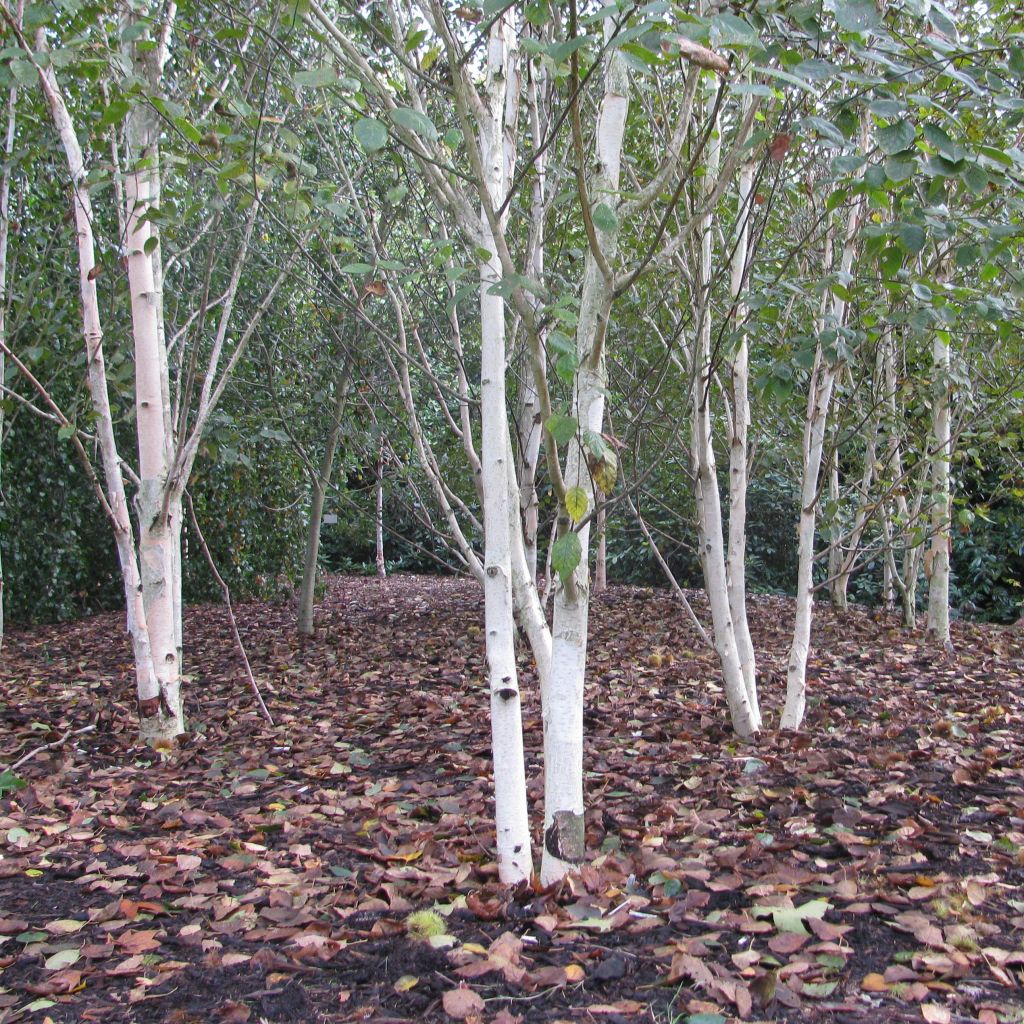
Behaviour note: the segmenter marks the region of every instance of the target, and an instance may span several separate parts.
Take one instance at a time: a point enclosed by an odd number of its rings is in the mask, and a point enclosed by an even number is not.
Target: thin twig
[[[96,727],[95,721],[89,725],[75,730],[70,730],[58,739],[47,744],[42,745],[34,749],[12,764],[7,771],[12,773],[39,754],[47,750],[54,749],[64,745],[71,737],[94,731]]]
[[[249,683],[262,714],[272,727],[276,724],[264,701],[252,671],[238,628],[231,601],[229,587],[217,569],[208,545],[198,523],[190,493],[186,491],[184,495],[192,525],[206,560],[216,581],[221,589],[235,641],[243,663]]]

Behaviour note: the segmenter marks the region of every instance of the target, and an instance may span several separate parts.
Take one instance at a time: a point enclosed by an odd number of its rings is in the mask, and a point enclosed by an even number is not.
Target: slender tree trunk
[[[175,558],[174,543],[179,531],[172,529],[168,499],[169,441],[166,435],[167,420],[161,369],[161,332],[158,323],[155,286],[147,244],[151,236],[149,221],[143,219],[150,209],[149,169],[135,169],[126,176],[128,273],[135,347],[136,390],[136,419],[141,483],[138,498],[140,567],[154,666],[160,685],[160,698],[155,704],[140,702],[140,734],[150,744],[170,740],[185,730],[180,690],[181,673],[176,632],[176,594],[181,588],[174,580],[175,568],[181,561]],[[155,159],[143,146],[132,154],[137,161]]]
[[[832,605],[837,610],[844,613],[848,611],[848,602],[845,588],[839,589],[836,585],[841,574],[845,556],[844,547],[844,529],[841,511],[841,492],[839,470],[839,431],[835,431],[835,446],[829,465],[829,503],[832,509],[832,520],[827,534],[830,545],[828,556],[829,593]]]
[[[310,518],[308,524],[302,581],[300,585],[297,615],[297,628],[299,633],[308,636],[314,635],[314,602],[323,512],[326,494],[331,482],[335,457],[340,437],[345,408],[352,379],[352,362],[346,355],[336,387],[335,402],[330,423],[330,427],[319,471],[312,483]]]
[[[599,500],[597,511],[597,547],[595,565],[594,594],[601,594],[607,589],[607,513],[604,501]]]
[[[541,882],[548,885],[578,867],[584,858],[583,715],[589,608],[589,522],[578,530],[582,558],[571,579],[555,588],[550,675],[543,687],[545,790],[544,841]],[[618,221],[608,231],[594,224],[595,238],[586,255],[576,345],[580,366],[574,381],[573,408],[580,434],[569,446],[564,477],[567,488],[580,487],[586,495],[589,509],[594,508],[594,483],[584,455],[585,431],[599,436],[604,418],[606,379],[604,342],[611,310],[613,287],[609,268],[615,265],[618,241]],[[629,103],[629,76],[620,51],[611,49],[605,56],[605,91],[601,102],[596,135],[596,166],[589,190],[591,197],[614,208],[618,205],[621,154]],[[611,30],[611,23],[606,21],[606,36]]]
[[[517,423],[519,446],[519,499],[526,563],[533,579],[537,578],[538,556],[539,504],[536,483],[543,429],[540,398],[531,361],[527,358],[523,362]],[[531,195],[531,214],[528,241],[528,258],[531,276],[539,282],[544,280],[545,263],[547,192],[547,153],[544,144],[547,127],[543,114],[548,69],[539,61],[535,66],[532,61],[528,69],[527,103],[532,139],[536,154]],[[528,298],[538,312],[541,306],[540,298],[531,294]],[[539,339],[546,353],[546,327]]]
[[[798,529],[798,571],[794,628],[788,663],[786,700],[781,721],[781,728],[795,730],[802,724],[806,705],[806,671],[813,611],[813,574],[815,530],[818,483],[828,409],[836,374],[836,366],[825,361],[819,344],[812,374],[802,448],[803,481],[801,491],[801,508]]]
[[[384,580],[387,576],[384,547],[384,537],[383,518],[384,504],[383,499],[384,491],[383,486],[385,462],[385,442],[382,434],[380,440],[376,470],[375,493],[375,557],[377,578]]]
[[[759,726],[741,666],[732,613],[721,502],[713,442],[712,389],[715,371],[712,356],[712,291],[714,280],[713,215],[709,213],[704,217],[700,242],[700,297],[691,403],[692,415],[692,432],[691,436],[698,543],[705,585],[711,612],[715,650],[719,658],[732,727],[740,737],[751,738]],[[719,162],[718,126],[716,122],[704,180],[704,191],[709,194],[717,182]],[[730,451],[731,470],[735,468]]]
[[[739,175],[737,240],[733,251],[730,288],[733,299],[733,315],[740,332],[738,346],[730,367],[731,399],[731,415],[728,419],[729,461],[729,515],[726,568],[728,581],[728,599],[740,669],[750,708],[751,726],[756,730],[762,726],[756,679],[756,659],[748,622],[746,602],[745,567],[750,414],[749,397],[749,363],[747,333],[744,324],[747,308],[744,300],[750,247],[750,223],[754,166],[745,163]]]
[[[816,515],[820,470],[830,402],[840,362],[824,352],[819,340],[811,377],[802,446],[802,476],[800,517],[798,527],[798,572],[793,635],[788,657],[786,698],[780,724],[782,729],[797,730],[802,724],[806,706],[806,672],[813,612],[813,574]],[[848,280],[852,267],[864,206],[863,196],[853,200],[849,211],[840,266],[840,279]],[[836,294],[832,308],[832,325],[838,333],[844,325],[848,302]],[[866,113],[862,118],[861,144],[863,152],[867,152],[869,140]],[[826,232],[826,269],[830,269],[832,260],[831,232]],[[823,308],[828,296],[822,296]]]
[[[480,245],[492,255],[480,264],[481,362],[481,453],[484,525],[484,585],[486,662],[490,699],[492,748],[494,761],[495,809],[499,878],[508,884],[529,878],[533,870],[527,803],[519,686],[514,643],[512,559],[512,515],[507,462],[510,455],[506,397],[506,349],[504,300],[491,291],[502,279],[502,269],[487,215],[480,215]],[[502,202],[506,185],[504,142],[508,73],[515,59],[516,42],[509,15],[496,18],[489,35],[484,120],[479,134],[488,200],[497,208]]]
[[[76,232],[80,291],[89,393],[95,420],[95,430],[106,487],[105,511],[113,530],[125,594],[127,626],[132,642],[139,707],[160,707],[164,701],[153,661],[142,582],[121,469],[121,460],[116,444],[106,378],[102,331],[95,278],[97,265],[92,227],[94,219],[80,144],[51,65],[45,68],[36,66],[53,122],[65,151],[73,193],[72,210]],[[41,29],[37,35],[36,52],[46,51],[46,32]]]
[[[930,476],[931,486],[931,504],[930,517],[931,533],[930,548],[926,557],[928,585],[927,634],[946,649],[951,648],[949,612],[949,589],[952,503],[949,468],[951,457],[950,390],[950,338],[947,332],[936,331],[933,340],[933,383]]]
[[[11,162],[15,139],[17,87],[12,85],[8,95],[6,132],[4,139],[4,155],[3,168],[0,174],[0,343],[7,344],[6,318],[7,300],[7,262],[10,227],[9,208],[12,169]],[[5,601],[2,556],[0,551],[0,649],[3,643],[5,627]],[[0,483],[2,483],[2,443],[4,427],[4,409],[0,403]],[[0,348],[0,382],[5,381],[5,353]],[[24,0],[20,0],[16,15],[18,26],[22,23]]]

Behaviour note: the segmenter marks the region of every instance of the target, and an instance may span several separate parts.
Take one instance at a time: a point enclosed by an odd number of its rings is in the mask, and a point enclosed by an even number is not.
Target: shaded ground
[[[1024,672],[1019,631],[960,625],[956,660],[934,656],[922,638],[861,613],[817,615],[807,732],[794,739],[772,732],[782,698],[789,602],[758,597],[753,618],[769,732],[756,748],[738,745],[728,732],[717,667],[667,595],[618,587],[595,602],[587,712],[588,864],[581,877],[554,893],[506,892],[496,884],[491,845],[486,698],[481,685],[481,607],[476,586],[449,579],[333,580],[312,643],[296,638],[287,606],[246,605],[238,612],[252,661],[278,724],[272,728],[256,715],[220,609],[198,608],[187,615],[191,741],[166,760],[134,744],[129,650],[117,615],[10,634],[0,659],[0,768],[73,729],[96,725],[19,769],[29,786],[14,790],[0,773],[0,1024],[24,1020],[132,1022],[556,1021],[830,1021],[1024,1021],[1024,761],[1021,751]],[[529,675],[524,687],[531,794],[541,794],[539,707]],[[408,935],[409,912],[437,905],[449,937],[429,943]]]

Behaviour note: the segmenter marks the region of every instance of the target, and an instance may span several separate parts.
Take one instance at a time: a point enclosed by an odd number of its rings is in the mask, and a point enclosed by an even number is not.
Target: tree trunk
[[[376,571],[378,579],[385,579],[387,575],[384,548],[383,507],[383,485],[385,461],[384,457],[385,443],[382,435],[379,444],[378,458],[376,468],[375,495],[375,553]]]
[[[581,558],[570,579],[555,587],[550,675],[542,684],[545,779],[544,845],[541,872],[541,884],[550,884],[578,867],[584,858],[583,737],[583,710],[589,610],[589,522],[578,528]],[[586,255],[576,344],[580,366],[575,376],[572,407],[580,433],[569,445],[565,475],[566,488],[579,487],[587,495],[588,509],[594,509],[594,480],[583,453],[587,430],[599,437],[603,422],[606,387],[604,342],[612,305],[613,285],[609,268],[615,264],[618,240],[618,220],[607,231],[594,224],[594,237]],[[609,50],[605,57],[605,91],[601,102],[596,135],[596,166],[588,191],[595,200],[617,208],[622,146],[629,103],[629,76],[620,50]],[[605,26],[606,36],[612,31],[610,20]],[[587,194],[580,188],[581,202]]]
[[[142,582],[114,431],[106,379],[102,329],[95,281],[97,265],[92,227],[94,219],[80,144],[51,65],[45,68],[36,67],[51,116],[66,155],[72,187],[72,210],[77,240],[79,280],[88,385],[95,423],[95,430],[106,487],[104,510],[113,530],[125,594],[127,627],[132,641],[139,707],[160,707],[162,690],[154,666]],[[43,53],[46,48],[45,31],[41,29],[37,35],[36,50]]]
[[[836,374],[836,366],[825,361],[819,344],[811,380],[802,449],[802,468],[801,508],[798,529],[798,570],[794,627],[788,662],[786,699],[780,725],[782,729],[797,730],[803,722],[806,704],[806,667],[809,651],[810,633],[813,614],[813,579],[814,547],[818,483],[828,410]]]
[[[161,332],[158,324],[155,286],[147,244],[151,236],[149,221],[143,219],[150,209],[149,168],[130,171],[126,179],[128,272],[135,354],[136,388],[136,419],[141,483],[138,498],[139,534],[139,556],[143,594],[155,672],[161,689],[157,700],[140,700],[140,736],[151,744],[169,742],[185,730],[180,688],[181,673],[176,632],[176,594],[180,594],[180,582],[175,582],[175,570],[180,568],[180,558],[175,558],[174,543],[180,532],[171,525],[169,501],[169,439],[166,434],[167,412],[161,370]],[[149,162],[155,159],[144,145],[133,152],[133,159]]]
[[[751,725],[755,731],[762,726],[756,679],[756,660],[747,617],[745,577],[745,566],[750,412],[749,401],[749,365],[747,333],[744,326],[747,308],[744,300],[750,247],[749,228],[752,205],[753,165],[745,163],[739,175],[737,240],[733,251],[730,289],[733,300],[733,317],[740,331],[739,343],[730,368],[731,398],[731,415],[728,419],[729,461],[729,517],[726,565],[729,605],[740,669],[749,704]]]
[[[319,471],[312,483],[311,506],[307,534],[302,581],[300,585],[297,614],[297,629],[301,635],[314,636],[314,602],[323,512],[326,493],[330,485],[337,448],[340,438],[343,418],[352,378],[352,362],[346,355],[336,387],[335,405],[332,412],[331,423]]]
[[[719,659],[732,727],[740,737],[749,738],[755,734],[759,725],[741,665],[732,615],[732,603],[726,561],[726,551],[716,459],[713,445],[712,388],[715,371],[712,355],[712,290],[714,282],[713,215],[709,212],[703,220],[700,243],[700,295],[691,402],[692,416],[692,454],[699,554],[711,613],[715,649]],[[718,125],[716,121],[704,179],[704,192],[709,193],[717,183],[719,160]],[[730,470],[736,470],[734,456],[730,450]],[[736,565],[736,570],[742,574],[742,565]]]
[[[4,142],[4,157],[3,168],[0,174],[0,343],[7,344],[6,313],[8,303],[7,286],[7,259],[10,224],[9,215],[9,205],[12,170],[11,163],[15,137],[17,88],[13,85],[8,93],[7,120]],[[3,643],[5,625],[4,604],[5,600],[2,558],[0,553],[0,649]],[[0,403],[0,483],[2,483],[2,445],[4,426],[4,408]],[[5,381],[5,353],[0,347],[0,383]],[[19,26],[22,21],[24,0],[20,0],[16,16]]]
[[[495,789],[495,813],[499,879],[511,884],[531,877],[533,867],[527,803],[519,686],[514,641],[512,562],[512,514],[507,461],[510,456],[506,396],[506,349],[504,300],[491,291],[502,279],[502,271],[488,217],[480,214],[480,245],[492,255],[480,264],[481,364],[481,454],[484,526],[484,588],[486,667],[490,696],[491,728]],[[484,119],[480,127],[480,145],[488,201],[497,209],[504,197],[506,182],[504,149],[506,90],[511,65],[515,59],[516,41],[509,16],[496,18],[489,35]]]
[[[830,546],[828,556],[829,595],[833,608],[845,614],[848,610],[847,588],[838,586],[845,557],[844,546],[844,531],[841,512],[841,491],[839,473],[839,440],[837,431],[835,446],[829,466],[829,502],[832,508],[832,520],[828,534]]]
[[[950,529],[952,505],[949,468],[951,457],[950,390],[950,338],[947,332],[936,331],[933,340],[933,384],[930,473],[931,489],[931,507],[930,514],[931,536],[929,552],[926,557],[928,585],[927,632],[930,637],[947,649],[951,648],[949,612],[949,584],[951,533]]]
[[[597,534],[598,538],[595,565],[594,594],[601,594],[607,589],[607,518],[606,507],[604,501],[599,501],[597,512]]]

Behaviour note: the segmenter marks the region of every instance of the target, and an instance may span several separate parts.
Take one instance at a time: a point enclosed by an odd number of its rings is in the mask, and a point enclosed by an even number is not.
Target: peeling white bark
[[[738,520],[730,530],[730,542],[735,545],[733,571],[736,583],[731,586],[727,565],[721,502],[713,442],[712,389],[715,372],[712,357],[712,292],[714,277],[713,214],[709,211],[702,221],[699,254],[699,283],[700,293],[691,404],[692,425],[691,440],[699,552],[712,620],[714,645],[720,663],[732,727],[741,738],[751,738],[759,727],[758,714],[750,699],[754,689],[752,649],[748,652],[750,686],[742,669],[733,614],[735,602],[743,592],[743,532],[746,524]],[[733,409],[730,445],[730,494],[735,498],[739,485],[745,486],[746,453],[745,448],[746,426],[744,419],[749,409]],[[704,191],[707,196],[716,187],[720,166],[720,125],[715,123],[705,168]],[[738,362],[742,370],[746,353],[738,353]],[[743,471],[737,466],[742,445]],[[746,380],[741,374],[739,382],[745,393]],[[733,281],[737,271],[733,265]]]
[[[543,694],[545,785],[544,846],[540,880],[547,885],[580,866],[584,856],[583,740],[583,709],[589,610],[589,522],[577,531],[583,555],[571,585],[555,587],[550,671]],[[600,433],[603,424],[606,377],[603,340],[612,301],[613,282],[602,272],[601,265],[614,266],[618,243],[618,225],[608,232],[596,227],[599,254],[590,249],[586,256],[576,346],[581,365],[574,382],[573,411],[581,431]],[[629,77],[620,51],[611,49],[605,56],[604,93],[600,107],[596,138],[596,166],[590,182],[590,195],[597,201],[617,207],[622,148],[629,103]],[[588,497],[588,508],[594,508],[594,485],[578,439],[570,444],[564,476],[567,488],[580,487]]]
[[[931,502],[930,518],[931,534],[929,553],[927,631],[930,637],[945,648],[951,647],[949,611],[949,589],[952,503],[949,468],[952,449],[950,410],[950,386],[951,340],[947,332],[936,331],[933,340],[931,455],[930,464]]]
[[[802,469],[801,504],[798,528],[798,568],[793,635],[788,657],[786,698],[780,724],[784,730],[798,730],[802,724],[806,708],[806,673],[813,613],[813,575],[816,516],[821,462],[831,397],[841,362],[827,355],[820,340],[826,321],[824,314],[827,293],[822,300],[823,307],[818,329],[819,340],[809,386],[807,411],[802,442]],[[840,279],[847,280],[852,268],[859,231],[865,207],[864,196],[859,196],[850,204],[840,265]],[[847,301],[834,293],[830,326],[838,332],[845,323]],[[867,153],[869,140],[866,115],[862,115],[861,147]],[[831,231],[826,236],[826,271],[831,267],[832,257]]]
[[[531,877],[533,865],[527,803],[519,685],[515,651],[512,558],[512,513],[508,462],[510,454],[506,394],[506,348],[504,300],[491,289],[502,280],[502,270],[488,216],[480,214],[480,245],[492,255],[480,264],[481,366],[481,454],[484,530],[485,645],[490,702],[498,865],[501,882],[514,883]],[[497,18],[489,34],[483,121],[480,125],[480,143],[488,201],[496,208],[503,201],[510,159],[506,131],[515,131],[515,125],[506,125],[509,73],[515,61],[516,41],[510,17]]]

